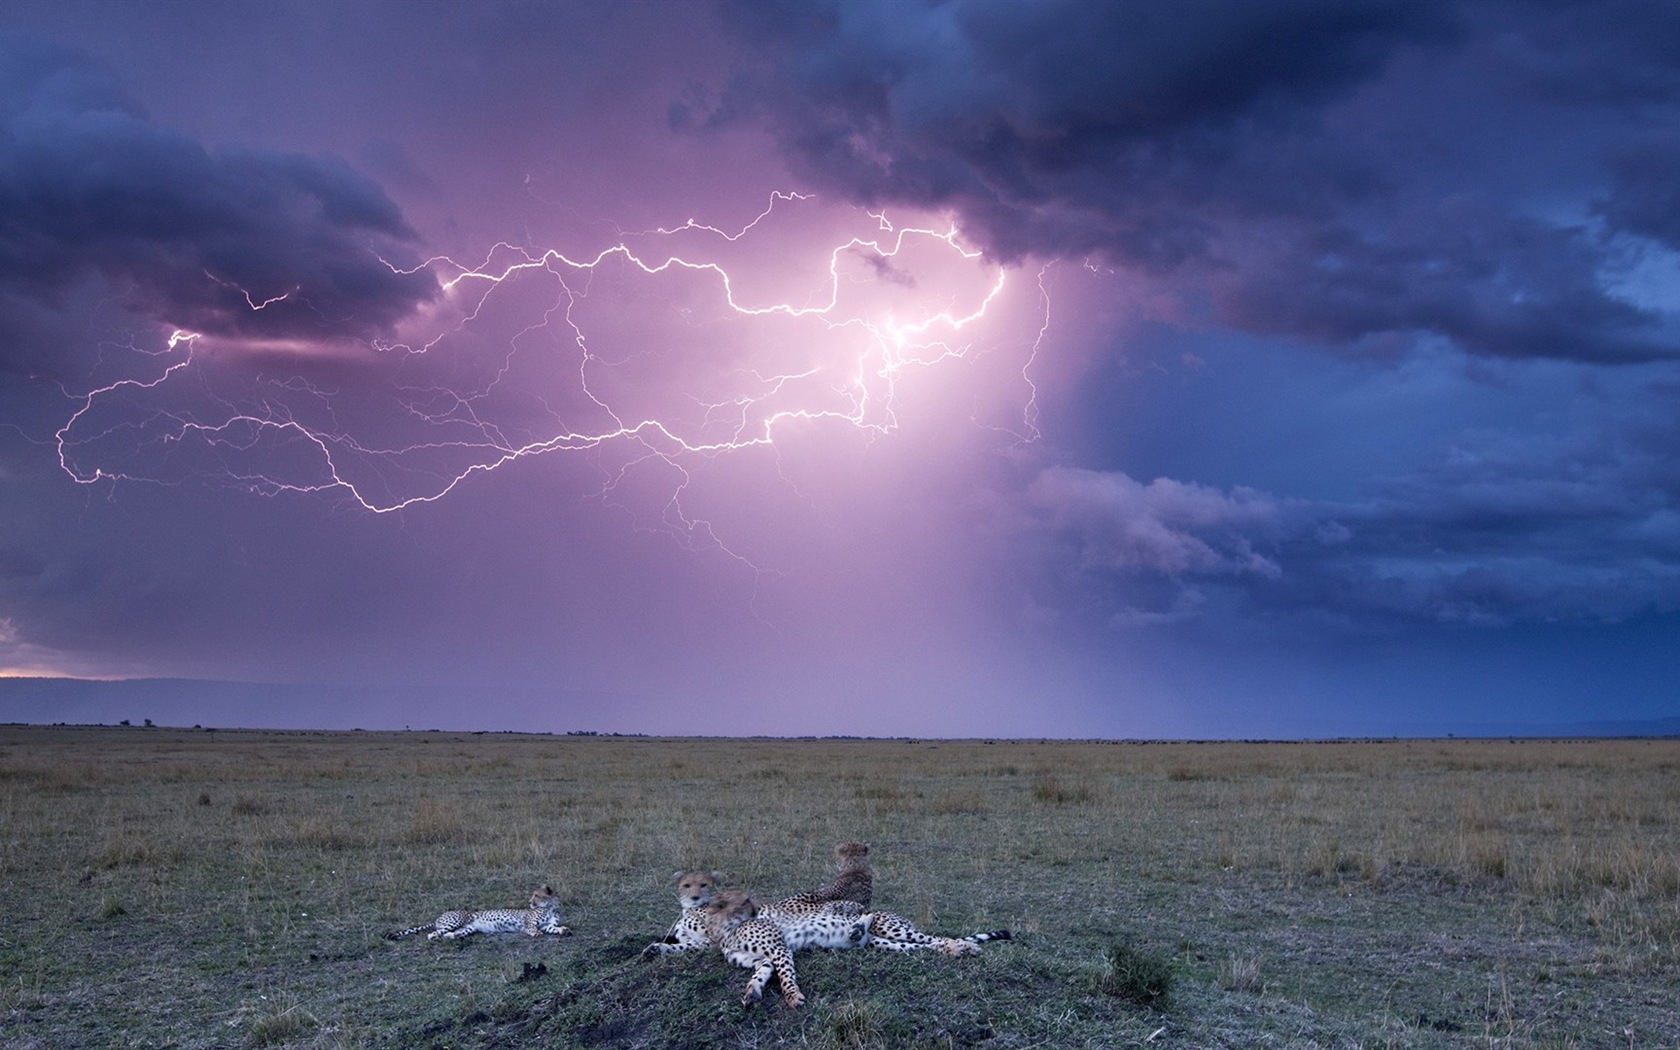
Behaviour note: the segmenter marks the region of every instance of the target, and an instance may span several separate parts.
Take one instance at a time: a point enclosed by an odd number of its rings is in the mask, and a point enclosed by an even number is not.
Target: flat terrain
[[[434,733],[329,733],[0,726],[0,1044],[10,1048],[145,1047],[1389,1047],[1678,1047],[1680,1034],[1680,741],[1406,741],[1303,743],[1170,743],[669,739]],[[872,844],[877,904],[940,934],[1009,927],[1017,936],[970,958],[863,951],[800,954],[806,1008],[791,1012],[774,995],[745,1015],[737,1001],[748,974],[712,954],[642,959],[676,914],[671,873],[704,866],[770,900],[826,881],[832,843],[857,837]],[[543,881],[558,887],[573,937],[386,941],[380,934],[462,906],[517,906]],[[1135,967],[1165,975],[1166,996],[1139,995]]]

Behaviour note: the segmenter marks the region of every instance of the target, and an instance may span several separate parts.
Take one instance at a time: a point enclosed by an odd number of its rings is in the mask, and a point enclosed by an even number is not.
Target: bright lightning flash
[[[1029,440],[1036,435],[1030,367],[1050,317],[1043,273],[1036,285],[986,261],[949,223],[898,226],[883,215],[833,208],[800,194],[777,194],[760,214],[736,230],[690,221],[679,226],[624,234],[582,253],[499,244],[471,264],[440,256],[424,262],[442,284],[443,294],[385,343],[307,353],[253,353],[250,342],[176,330],[161,349],[139,354],[142,371],[88,389],[56,436],[60,465],[78,483],[130,481],[227,483],[261,493],[335,494],[374,514],[390,513],[451,496],[476,476],[547,454],[593,452],[607,494],[633,474],[654,472],[665,491],[658,522],[688,542],[730,549],[682,504],[698,464],[774,449],[790,432],[833,427],[873,439],[899,428],[907,378],[987,358],[1011,362],[1016,418],[978,421]],[[284,289],[239,290],[253,312],[300,292]]]

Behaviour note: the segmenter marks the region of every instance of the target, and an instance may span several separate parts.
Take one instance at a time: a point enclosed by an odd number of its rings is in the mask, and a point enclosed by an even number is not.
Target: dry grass
[[[723,1045],[1030,1046],[1193,1046],[1680,1046],[1669,1004],[1680,996],[1680,741],[1417,741],[1278,744],[656,739],[417,733],[307,733],[0,727],[0,867],[12,920],[0,940],[0,1042],[8,1046],[658,1046],[681,1030]],[[636,951],[669,923],[673,869],[710,867],[767,896],[808,888],[828,872],[830,844],[857,837],[873,843],[879,902],[940,933],[1012,926],[1020,937],[966,961],[850,952],[800,963],[812,1005],[799,1016],[768,1007],[744,1023],[726,1008],[744,978],[711,959],[639,960]],[[449,946],[382,943],[382,930],[425,921],[447,907],[520,904],[540,881],[558,886],[575,938]],[[1115,944],[1166,967],[1173,994],[1141,1004],[1115,993]]]

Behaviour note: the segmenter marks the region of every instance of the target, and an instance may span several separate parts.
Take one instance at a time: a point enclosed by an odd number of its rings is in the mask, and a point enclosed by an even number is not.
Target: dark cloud
[[[333,157],[230,149],[212,152],[188,136],[152,124],[99,67],[75,52],[39,42],[0,38],[0,293],[51,302],[91,277],[106,281],[128,307],[153,320],[209,333],[246,335],[270,339],[368,337],[436,294],[436,281],[429,273],[399,274],[379,258],[382,252],[408,262],[403,248],[415,235],[380,187]]]
[[[1048,526],[1074,539],[1080,563],[1087,568],[1125,572],[1147,572],[1176,577],[1254,573],[1265,577],[1277,574],[1276,564],[1256,550],[1255,539],[1266,537],[1277,525],[1280,510],[1274,500],[1243,488],[1226,494],[1204,486],[1160,478],[1145,485],[1121,473],[1109,473],[1057,466],[1041,472],[1029,486],[1028,499],[1045,515]]]
[[[1391,216],[1382,228],[1366,232],[1344,227],[1313,228],[1298,224],[1278,231],[1259,258],[1236,274],[1214,276],[1213,285],[1223,321],[1256,333],[1294,335],[1332,346],[1376,338],[1434,332],[1470,352],[1501,356],[1623,362],[1675,356],[1677,349],[1658,315],[1610,294],[1601,275],[1604,251],[1584,227],[1561,227],[1513,214],[1485,200],[1459,198]]]
[[[1241,175],[1253,135],[1288,136],[1318,106],[1378,71],[1399,42],[1436,38],[1450,28],[1438,5],[1423,3],[1310,4],[955,3],[942,5],[740,4],[728,9],[743,33],[771,57],[768,67],[734,81],[712,118],[766,120],[809,176],[870,202],[895,201],[959,209],[999,256],[1109,252],[1138,265],[1165,268],[1206,252],[1207,203],[1221,189],[1258,185]]]
[[[1609,194],[1598,203],[1599,211],[1614,229],[1644,236],[1660,242],[1672,250],[1680,250],[1680,182],[1675,176],[1680,169],[1680,137],[1632,144],[1622,149],[1611,161],[1614,178]]]
[[[1625,362],[1675,354],[1658,317],[1605,291],[1606,248],[1587,229],[1587,200],[1573,217],[1554,200],[1530,201],[1476,165],[1503,163],[1516,180],[1525,166],[1550,164],[1549,143],[1531,135],[1504,158],[1475,144],[1493,129],[1524,126],[1562,94],[1588,124],[1597,105],[1614,108],[1614,129],[1676,99],[1675,61],[1658,46],[1626,46],[1626,28],[1602,27],[1596,5],[1532,8],[1444,3],[1001,3],[961,0],[945,4],[736,4],[726,8],[734,25],[765,58],[708,105],[678,107],[679,124],[762,122],[807,179],[860,201],[952,208],[989,251],[1002,258],[1097,256],[1160,280],[1193,303],[1211,286],[1217,323],[1344,346],[1384,337],[1444,336],[1471,353]],[[1621,153],[1617,187],[1602,212],[1624,228],[1672,238],[1675,221],[1667,147]],[[1405,62],[1407,79],[1453,77],[1453,91],[1399,92],[1384,79]],[[1476,133],[1443,135],[1469,109],[1478,112]],[[1580,140],[1589,150],[1615,149],[1612,131]],[[1611,58],[1622,60],[1613,93],[1603,90]],[[1372,91],[1385,91],[1381,105],[1358,106]],[[1664,20],[1630,11],[1632,25]]]
[[[1370,496],[1354,501],[1288,499],[1237,487],[1226,494],[1207,486],[1161,478],[1144,485],[1121,471],[1047,468],[1028,484],[1026,498],[1036,515],[1028,531],[1051,539],[1037,545],[1049,593],[1089,605],[1084,618],[1123,627],[1153,626],[1231,613],[1231,601],[1274,618],[1304,617],[1322,629],[1327,619],[1363,630],[1425,625],[1610,624],[1680,611],[1680,474],[1669,451],[1680,441],[1680,426],[1647,408],[1674,393],[1672,380],[1581,392],[1581,397],[1647,407],[1597,413],[1594,421],[1548,436],[1491,431],[1465,434],[1438,456],[1395,476],[1372,481]],[[1208,600],[1214,592],[1228,595],[1224,604]]]
[[[1501,60],[1508,66],[1513,87],[1547,106],[1611,107],[1633,113],[1671,106],[1680,87],[1680,60],[1673,43],[1680,31],[1680,6],[1648,0],[1578,0],[1572,3],[1554,3],[1541,8],[1516,5],[1522,18],[1522,31],[1500,33],[1496,43]]]

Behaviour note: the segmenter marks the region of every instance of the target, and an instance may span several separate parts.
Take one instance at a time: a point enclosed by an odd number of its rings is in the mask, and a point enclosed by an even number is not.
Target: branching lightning
[[[1020,420],[1009,431],[1025,441],[1037,437],[1035,391],[1029,372],[1049,328],[1045,274],[1020,294],[1036,294],[1035,331],[993,323],[1015,281],[947,225],[897,226],[883,214],[846,212],[851,232],[807,195],[777,192],[761,213],[735,230],[696,221],[620,235],[615,242],[584,254],[499,243],[472,264],[439,255],[419,264],[438,279],[441,295],[390,338],[328,356],[381,374],[378,394],[334,386],[314,359],[286,374],[270,355],[259,368],[242,358],[239,340],[176,329],[161,349],[143,353],[148,370],[87,389],[56,436],[60,466],[77,483],[208,480],[264,494],[337,494],[369,513],[387,514],[447,498],[475,478],[550,453],[618,450],[601,465],[603,493],[650,465],[670,473],[660,524],[690,541],[730,551],[707,523],[683,510],[694,464],[775,446],[789,425],[839,427],[877,438],[898,429],[905,374],[996,351],[1020,356]],[[299,288],[248,291],[207,272],[206,280],[236,289],[253,312],[303,293]],[[812,235],[828,237],[826,249],[810,249]]]

